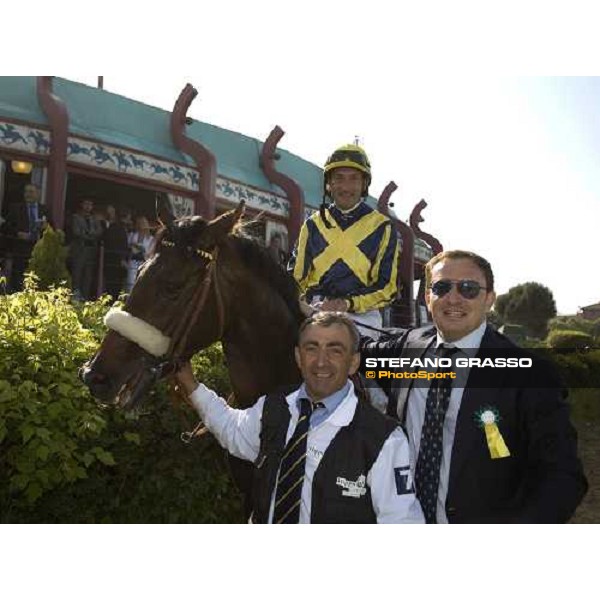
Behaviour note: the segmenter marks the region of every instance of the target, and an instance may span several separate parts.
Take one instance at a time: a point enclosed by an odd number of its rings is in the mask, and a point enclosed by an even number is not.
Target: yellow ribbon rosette
[[[482,412],[480,416],[480,422],[484,429],[491,459],[496,459],[505,458],[510,456],[510,452],[499,429],[497,424],[498,416],[495,411],[491,409],[487,409]]]

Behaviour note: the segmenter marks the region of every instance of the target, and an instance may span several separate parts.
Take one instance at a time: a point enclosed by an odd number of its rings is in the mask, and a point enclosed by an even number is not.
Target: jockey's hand
[[[191,363],[187,360],[175,374],[175,378],[178,384],[189,397],[192,393],[199,385],[194,375],[192,370]]]
[[[304,300],[303,299],[299,299],[299,305],[301,313],[306,317],[310,317],[317,309],[309,304]]]
[[[327,299],[322,303],[321,308],[322,311],[330,311],[347,312],[350,307],[350,303],[345,299],[335,298],[337,299]]]

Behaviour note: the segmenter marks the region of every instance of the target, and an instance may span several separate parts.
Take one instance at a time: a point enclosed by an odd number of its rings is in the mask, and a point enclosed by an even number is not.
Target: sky
[[[535,77],[404,76],[396,80],[393,93],[358,92],[351,101],[344,101],[344,91],[319,92],[319,78],[310,86],[299,87],[293,75],[278,79],[277,93],[263,94],[254,72],[242,71],[235,74],[235,87],[240,93],[232,93],[232,73],[209,68],[190,76],[156,75],[152,77],[104,75],[105,89],[170,111],[181,89],[189,82],[200,91],[188,114],[194,118],[264,140],[275,124],[287,131],[279,146],[321,166],[333,148],[359,137],[371,160],[373,175],[371,194],[377,197],[391,179],[399,186],[393,197],[397,217],[407,220],[414,205],[422,199],[427,201],[422,229],[438,237],[446,249],[459,248],[475,251],[490,260],[495,272],[497,293],[505,293],[513,286],[533,280],[547,286],[554,294],[559,314],[574,314],[580,307],[600,301],[600,279],[592,274],[598,250],[597,233],[600,222],[600,180],[596,174],[600,153],[600,77]],[[60,75],[95,86],[97,76]]]

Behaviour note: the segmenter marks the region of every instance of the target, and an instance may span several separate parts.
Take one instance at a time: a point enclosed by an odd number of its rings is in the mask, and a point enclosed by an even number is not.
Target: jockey
[[[366,201],[371,180],[371,167],[366,153],[360,146],[349,144],[339,148],[328,158],[324,167],[324,195],[320,210],[307,219],[301,229],[297,245],[288,266],[313,309],[347,312],[358,323],[380,328],[382,324],[380,309],[390,303],[396,296],[399,253],[397,235],[389,219],[369,206]],[[375,338],[376,334],[370,330],[362,330],[363,333]]]

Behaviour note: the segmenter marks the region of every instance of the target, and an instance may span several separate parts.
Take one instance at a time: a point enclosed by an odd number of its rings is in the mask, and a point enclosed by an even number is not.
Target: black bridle
[[[225,322],[224,305],[217,275],[217,261],[220,247],[216,246],[212,253],[201,249],[187,248],[189,253],[207,261],[206,271],[202,279],[196,288],[190,301],[174,326],[163,333],[170,338],[169,348],[163,356],[157,357],[145,352],[143,358],[144,370],[150,373],[154,382],[177,371],[180,367],[190,333],[196,324],[201,313],[207,301],[209,292],[211,288],[211,283],[215,293],[218,319],[218,330],[217,339],[221,339],[224,332]],[[164,239],[160,245],[167,247],[174,247],[175,243]]]

